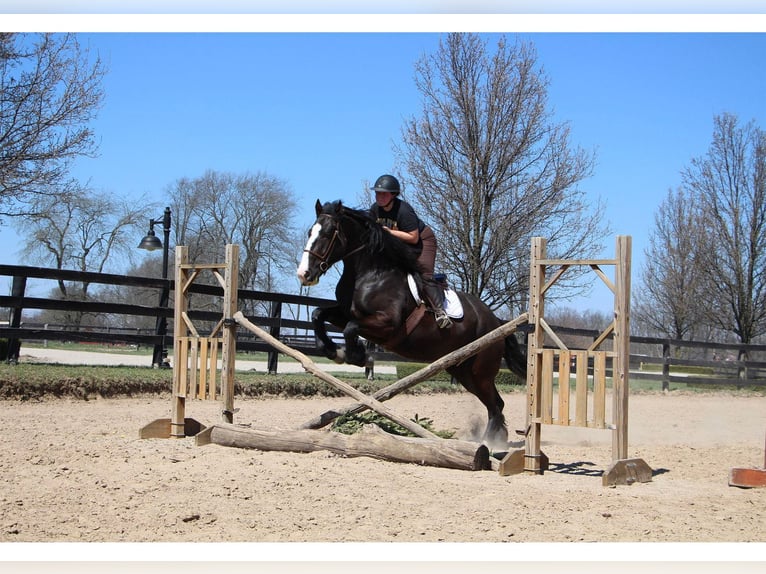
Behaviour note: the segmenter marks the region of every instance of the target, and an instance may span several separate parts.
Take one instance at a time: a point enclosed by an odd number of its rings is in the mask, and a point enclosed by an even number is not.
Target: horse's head
[[[318,283],[321,276],[334,264],[345,256],[348,248],[348,241],[341,224],[341,219],[345,208],[340,201],[330,202],[323,204],[317,199],[316,206],[317,219],[308,232],[308,238],[297,272],[298,277],[302,285],[314,285]]]

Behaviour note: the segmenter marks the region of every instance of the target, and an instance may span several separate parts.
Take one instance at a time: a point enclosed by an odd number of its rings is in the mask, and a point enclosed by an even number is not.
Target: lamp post
[[[168,260],[171,219],[171,212],[170,207],[166,207],[162,218],[149,220],[149,231],[139,244],[138,248],[152,251],[163,248],[162,277],[165,281],[160,296],[159,306],[167,309],[169,301],[169,287],[167,282],[168,274]],[[165,361],[167,354],[165,343],[165,337],[167,333],[167,318],[163,315],[157,317],[155,334],[161,337],[161,342],[155,345],[153,354],[152,365],[155,368],[168,367]],[[154,228],[156,224],[163,224],[164,242],[155,235]]]

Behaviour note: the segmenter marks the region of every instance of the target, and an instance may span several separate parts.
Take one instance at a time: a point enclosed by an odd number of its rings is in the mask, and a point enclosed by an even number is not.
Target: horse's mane
[[[388,268],[398,268],[405,272],[420,275],[421,271],[416,255],[412,249],[405,243],[384,230],[382,226],[375,220],[371,212],[367,209],[357,209],[346,206],[339,200],[323,204],[322,213],[335,217],[346,217],[362,227],[361,238],[369,255],[378,261],[381,267]]]

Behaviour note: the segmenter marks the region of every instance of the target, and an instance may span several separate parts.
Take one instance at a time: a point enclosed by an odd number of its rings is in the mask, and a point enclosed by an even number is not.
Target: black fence
[[[8,340],[8,361],[18,361],[21,340],[49,340],[173,348],[173,308],[155,304],[123,303],[90,300],[84,301],[26,296],[28,279],[118,286],[143,290],[145,300],[158,301],[163,288],[173,293],[175,285],[172,279],[153,278],[0,264],[0,275],[13,278],[10,296],[0,296],[0,308],[8,309],[8,325],[0,325],[0,339]],[[672,384],[766,386],[766,345],[742,345],[633,336],[631,340],[631,380],[658,381],[665,390]],[[241,289],[237,292],[241,308],[259,308],[265,310],[261,315],[245,313],[250,321],[269,330],[270,334],[309,356],[318,356],[311,322],[290,317],[300,316],[295,309],[332,305],[334,301],[321,298]],[[23,310],[52,310],[96,316],[108,315],[165,318],[168,326],[166,335],[159,335],[156,328],[130,328],[115,326],[82,325],[76,329],[62,324],[41,324],[33,319],[24,322]],[[240,330],[237,335],[237,350],[268,353],[269,371],[275,373],[279,353],[247,331]],[[557,334],[570,348],[586,348],[600,335],[599,331],[553,327]],[[195,321],[209,321],[212,326],[220,319],[220,311],[189,308],[189,317]],[[188,292],[205,296],[221,297],[224,291],[220,286],[193,283]],[[376,360],[406,361],[397,355],[374,348]],[[331,336],[340,339],[340,332],[329,328]],[[128,297],[132,302],[140,297]],[[146,298],[147,288],[152,295]],[[152,361],[147,357],[147,367]]]
[[[26,296],[28,279],[44,279],[52,282],[50,288],[58,281],[120,286],[142,290],[146,301],[159,301],[158,293],[165,289],[172,293],[175,287],[174,280],[10,265],[0,265],[0,276],[12,277],[11,295],[0,297],[0,308],[7,308],[10,316],[6,325],[0,325],[0,338],[8,340],[8,361],[18,361],[21,340],[45,341],[49,340],[86,343],[173,348],[173,308],[149,304],[121,303],[91,300],[83,301],[76,300]],[[313,307],[335,304],[332,300],[294,295],[239,289],[238,296],[241,305],[257,302],[259,307],[269,309],[264,315],[247,315],[252,322],[268,330],[275,337],[289,341],[291,345],[306,354],[316,356],[318,352],[313,337],[309,335],[312,323],[283,316],[283,308],[288,305]],[[24,310],[50,310],[94,316],[109,315],[158,318],[163,317],[167,322],[166,334],[159,335],[157,328],[132,328],[82,324],[77,328],[65,324],[41,323],[33,317],[30,321],[23,320]],[[269,353],[269,362],[276,364],[277,352],[245,330],[237,334],[237,350]],[[221,311],[190,309],[188,314],[191,320],[215,324],[221,317]],[[189,293],[222,298],[223,290],[220,286],[195,283],[189,287]],[[154,296],[145,297],[146,289],[154,290]],[[330,328],[331,337],[338,337],[338,331]],[[134,301],[142,297],[129,297]]]

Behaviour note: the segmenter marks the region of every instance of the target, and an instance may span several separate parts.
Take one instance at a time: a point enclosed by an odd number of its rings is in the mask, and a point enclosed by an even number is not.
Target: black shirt
[[[378,223],[393,230],[397,230],[408,232],[418,229],[421,233],[425,226],[419,219],[411,205],[395,196],[392,207],[388,212],[384,210],[376,203],[371,206],[370,211]],[[417,244],[407,244],[419,254],[422,249],[422,241],[419,237]]]

